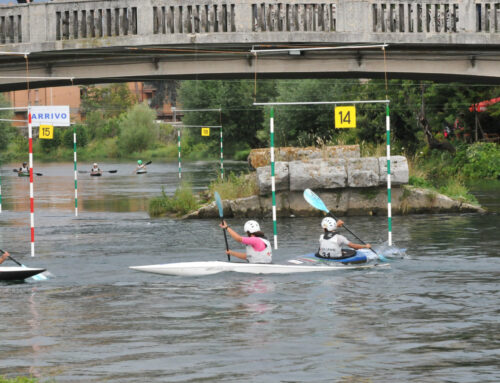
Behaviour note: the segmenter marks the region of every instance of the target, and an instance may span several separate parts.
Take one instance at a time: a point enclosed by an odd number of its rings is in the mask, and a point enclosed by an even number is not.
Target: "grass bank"
[[[179,217],[193,211],[198,209],[201,205],[214,200],[214,194],[216,190],[219,193],[222,199],[232,200],[257,194],[258,190],[255,178],[251,175],[242,173],[239,176],[231,172],[223,181],[220,176],[209,185],[208,191],[194,194],[190,185],[184,182],[175,192],[173,196],[167,196],[163,189],[160,196],[150,199],[148,208],[148,212],[151,217],[169,216],[175,216]]]

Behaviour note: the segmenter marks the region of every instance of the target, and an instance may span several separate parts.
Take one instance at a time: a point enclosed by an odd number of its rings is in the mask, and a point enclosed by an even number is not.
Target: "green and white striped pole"
[[[74,174],[75,194],[75,217],[78,216],[78,202],[77,181],[77,146],[76,125],[74,125],[73,133],[74,153]]]
[[[386,105],[386,128],[387,150],[387,188],[388,208],[387,206],[388,212],[388,245],[392,247],[392,217],[391,194],[391,174],[390,161],[391,157],[390,140],[390,115],[389,102]]]
[[[222,125],[220,128],[220,165],[221,175],[221,179],[224,179],[224,175],[223,158],[223,136]],[[1,203],[1,199],[0,201]]]
[[[179,127],[178,130],[178,157],[179,179],[181,179],[181,171],[182,173],[181,166],[181,131]]]
[[[271,170],[271,177],[272,199],[272,213],[273,223],[274,245],[275,250],[278,248],[277,239],[277,231],[276,208],[276,204],[275,181],[275,172],[274,149],[274,108],[271,108],[270,113],[270,148]]]

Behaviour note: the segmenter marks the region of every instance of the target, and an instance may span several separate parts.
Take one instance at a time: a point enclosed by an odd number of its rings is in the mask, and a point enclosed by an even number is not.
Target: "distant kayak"
[[[30,175],[30,173],[28,172],[18,172],[18,176],[21,177],[29,177]]]
[[[140,169],[136,171],[136,174],[143,174],[147,173],[147,170],[143,169]]]
[[[98,172],[92,172],[91,171],[90,176],[94,177],[98,177],[102,176],[102,171]]]
[[[18,267],[0,267],[0,281],[6,281],[23,280],[27,278],[31,277],[46,271],[46,269],[40,268]]]

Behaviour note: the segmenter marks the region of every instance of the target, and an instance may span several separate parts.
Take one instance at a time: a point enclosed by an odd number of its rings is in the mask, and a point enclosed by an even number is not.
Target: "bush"
[[[485,178],[496,179],[500,174],[500,150],[498,145],[494,143],[485,143],[480,142],[470,145],[465,151],[465,162],[460,170],[466,178]]]
[[[246,174],[242,173],[238,176],[233,173],[231,173],[223,180],[219,177],[209,185],[209,190],[212,196],[216,190],[220,195],[222,199],[233,199],[247,197],[258,194],[258,189],[255,174]]]
[[[179,216],[186,214],[199,208],[199,204],[195,196],[194,196],[190,185],[186,183],[182,183],[180,187],[177,189],[172,197],[168,197],[163,188],[161,197],[156,197],[150,200],[148,210],[150,217],[157,217],[167,213],[173,213]]]
[[[0,376],[0,383],[37,383],[40,381],[36,378],[28,377],[24,377],[8,378]]]

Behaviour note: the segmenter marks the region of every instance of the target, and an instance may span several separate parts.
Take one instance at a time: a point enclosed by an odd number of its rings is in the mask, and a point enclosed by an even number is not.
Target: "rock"
[[[249,196],[251,197],[240,198],[235,200],[229,201],[230,209],[234,217],[247,217],[249,218],[262,216],[261,204],[258,196]]]
[[[396,185],[407,184],[409,180],[409,172],[408,163],[406,157],[402,156],[391,156],[391,185]],[[387,182],[387,157],[378,157],[379,165],[379,172],[380,176],[379,181],[379,185],[386,184]]]
[[[322,159],[335,159],[356,158],[360,158],[360,150],[359,145],[342,145],[338,146],[326,146],[321,148],[311,147],[304,148],[288,147],[281,147],[275,148],[275,161],[282,161],[287,162],[299,160]],[[270,164],[270,151],[269,147],[264,149],[252,149],[249,155],[248,161],[251,168],[256,169]]]
[[[276,202],[277,216],[281,217],[285,217],[290,215],[290,195],[293,193],[287,192],[276,193]],[[260,206],[262,213],[262,217],[272,217],[272,196],[261,197],[262,196],[259,198],[260,202]]]
[[[365,158],[351,159],[347,159],[347,186],[355,188],[360,187],[371,187],[378,186],[380,177],[379,170],[379,162],[377,158],[371,157],[363,157]]]
[[[276,191],[289,191],[289,162],[275,162],[275,185]],[[257,168],[257,184],[259,188],[259,193],[262,195],[266,194],[271,193],[271,165]]]
[[[333,159],[331,160],[314,160],[310,162],[295,161],[289,162],[290,186],[290,191],[299,191],[307,189],[305,188],[316,189],[329,189],[342,188],[346,186],[346,182],[347,176],[345,166],[345,161],[341,159]]]
[[[218,218],[220,217],[218,208],[215,202],[215,201],[198,209],[197,213],[198,213],[196,218]],[[224,200],[223,203],[223,211],[224,217],[232,217],[232,213],[229,201]]]

